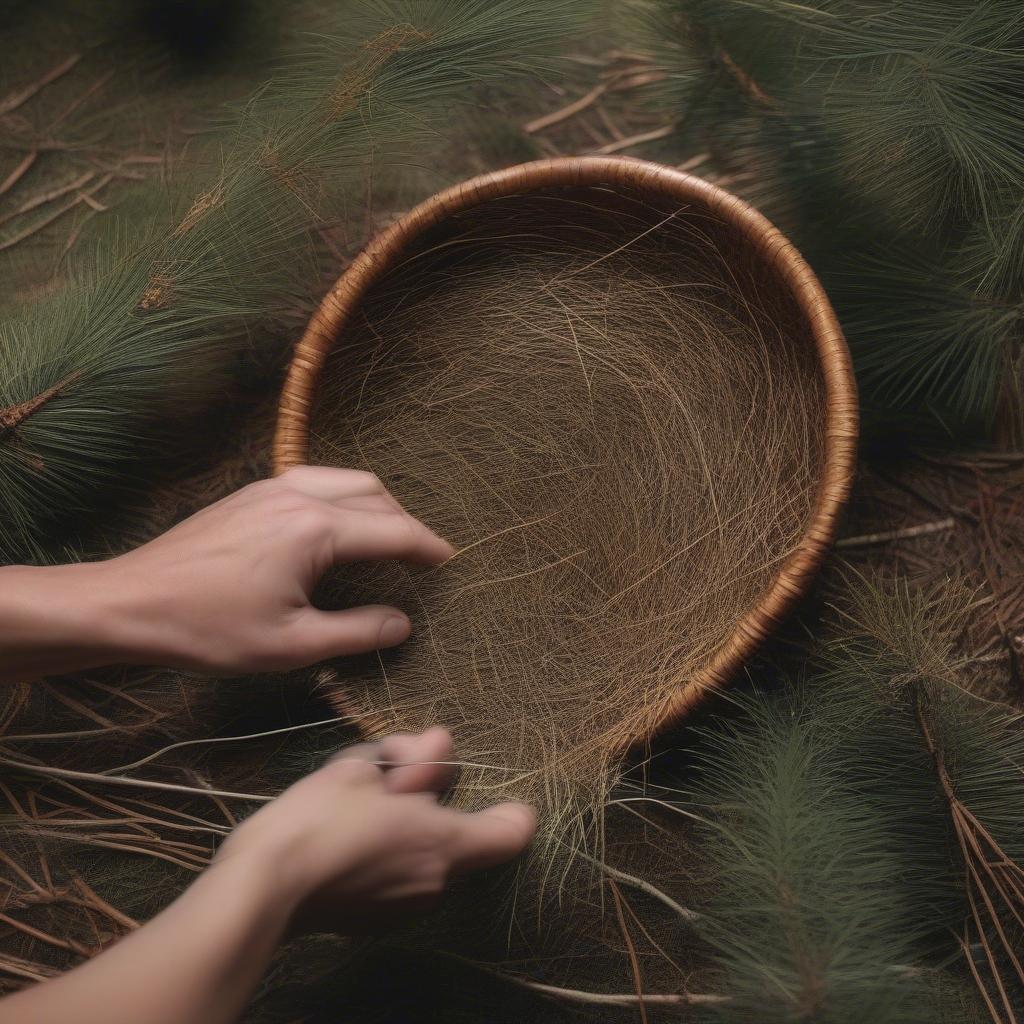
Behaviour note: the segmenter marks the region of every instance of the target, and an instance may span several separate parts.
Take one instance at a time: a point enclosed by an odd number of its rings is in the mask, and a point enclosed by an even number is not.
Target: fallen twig
[[[3,181],[0,185],[0,196],[9,191],[24,175],[32,166],[38,157],[38,151],[34,150],[30,150],[25,156]]]
[[[579,99],[555,111],[537,118],[523,125],[523,131],[530,135],[560,123],[572,117],[586,109],[602,96],[608,87],[606,83],[600,83]]]
[[[556,986],[500,970],[487,964],[447,951],[435,950],[436,954],[472,967],[497,979],[529,989],[551,998],[588,1005],[634,1008],[640,1004],[637,995],[624,993],[602,993]],[[682,992],[663,994],[644,994],[643,1001],[647,1007],[689,1007],[727,1004],[732,1001],[730,997],[716,994]]]
[[[0,215],[0,224],[6,223],[35,209],[84,186],[96,176],[96,171],[87,171],[72,181],[29,198],[16,208]]]
[[[636,999],[642,1024],[648,1024],[642,978],[634,944],[626,923],[623,907],[624,900],[614,879],[608,878],[609,884],[613,896],[617,918],[626,947],[636,991]]]
[[[110,70],[93,82],[91,86],[78,94],[71,102],[48,126],[51,130],[60,124],[80,106],[106,85],[115,74],[115,70]]]
[[[0,243],[0,251],[7,250],[22,242],[57,220],[81,203],[87,203],[89,198],[106,186],[113,179],[114,175],[107,174],[86,191],[80,192],[69,202],[60,207],[53,213],[13,236]]]
[[[4,116],[14,111],[48,85],[59,78],[73,68],[81,59],[82,54],[74,54],[50,70],[35,82],[0,101],[0,116]]]
[[[45,964],[38,963],[6,954],[0,960],[0,972],[5,972],[20,978],[35,982],[43,981],[60,973],[57,969]]]
[[[615,868],[579,850],[577,855],[597,865],[607,875],[609,879],[618,881],[644,892],[668,907],[685,920],[693,922],[700,919],[700,915],[694,911],[684,907],[650,882]]]
[[[849,548],[874,545],[898,540],[914,538],[948,531],[955,528],[956,522],[953,516],[945,519],[919,524],[914,526],[845,538],[838,540],[835,546],[839,548]]]
[[[667,137],[675,130],[676,126],[672,123],[646,132],[640,133],[614,141],[591,151],[592,155],[610,155],[635,146]]]
[[[687,172],[698,166],[706,161],[710,158],[710,154],[706,152],[702,152],[692,156],[682,163],[677,165],[676,169],[682,171]]]
[[[134,930],[140,927],[139,922],[114,907],[101,897],[80,877],[76,877],[73,881],[73,885],[77,888],[85,901],[96,909],[127,930]]]
[[[550,985],[503,972],[487,970],[495,976],[553,998],[590,1005],[617,1006],[631,1008],[639,1006],[640,1001],[637,995],[620,993],[599,993]],[[715,994],[695,993],[683,993],[666,994],[645,994],[642,1001],[648,1006],[673,1006],[684,1007],[718,1005],[726,1004],[731,1001],[729,997]]]
[[[88,955],[88,950],[80,944],[68,939],[62,939],[8,915],[0,911],[0,921],[30,937],[51,946],[82,955]]]

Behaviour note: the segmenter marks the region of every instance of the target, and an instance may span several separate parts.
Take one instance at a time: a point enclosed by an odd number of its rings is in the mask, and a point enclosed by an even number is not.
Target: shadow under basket
[[[348,567],[328,577],[317,600],[331,608],[367,602],[396,604],[411,613],[414,637],[394,652],[337,662],[331,684],[338,709],[359,716],[368,732],[443,723],[455,732],[460,756],[481,766],[468,790],[568,804],[575,786],[588,787],[631,746],[684,715],[702,694],[728,680],[806,591],[824,556],[852,480],[857,434],[857,400],[848,351],[827,297],[801,256],[771,224],[740,200],[699,179],[653,164],[614,157],[546,160],[475,178],[423,202],[375,238],[329,291],[296,349],[280,403],[273,462],[276,474],[305,462],[370,469],[406,508],[456,545],[459,555],[437,570],[388,565]]]

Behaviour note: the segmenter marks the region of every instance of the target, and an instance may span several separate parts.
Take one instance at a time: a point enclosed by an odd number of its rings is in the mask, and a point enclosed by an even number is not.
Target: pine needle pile
[[[720,224],[682,211],[653,209],[635,197],[616,204],[600,191],[577,190],[491,202],[434,234],[372,293],[329,363],[312,421],[313,462],[362,467],[378,474],[404,506],[451,540],[459,554],[442,569],[419,572],[391,565],[341,574],[324,589],[331,605],[387,600],[412,612],[415,636],[396,656],[340,664],[341,709],[372,714],[380,730],[448,724],[466,761],[457,798],[466,806],[507,796],[530,800],[542,809],[542,854],[600,845],[600,809],[630,740],[646,737],[675,693],[711,658],[766,589],[805,528],[817,490],[822,453],[823,389],[810,336],[777,283],[743,256]]]

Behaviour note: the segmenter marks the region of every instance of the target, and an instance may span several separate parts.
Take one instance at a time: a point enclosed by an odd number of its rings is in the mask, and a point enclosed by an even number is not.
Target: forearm
[[[274,877],[271,863],[229,858],[209,868],[182,897],[145,926],[93,960],[52,981],[46,982],[0,1001],[0,1024],[140,1024],[228,1024],[238,1019],[287,928],[293,904]]]
[[[41,677],[120,663],[168,664],[173,662],[172,638],[158,600],[159,580],[141,579],[124,557],[105,561],[41,567],[29,566],[0,566],[0,683],[32,681]]]
[[[39,567],[18,565],[0,568],[0,681],[8,683],[23,682],[45,675],[105,664],[113,640],[107,634],[102,615],[97,613],[97,589],[99,585],[94,566],[86,564]]]

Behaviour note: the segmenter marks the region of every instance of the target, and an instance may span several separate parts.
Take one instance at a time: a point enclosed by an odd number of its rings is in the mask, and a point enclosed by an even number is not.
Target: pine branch
[[[870,415],[882,429],[929,429],[960,436],[991,433],[1006,371],[1024,343],[1024,233],[1020,197],[1024,187],[1024,136],[1021,113],[1024,53],[1019,44],[1024,14],[1015,0],[985,0],[982,4],[926,3],[865,5],[846,0],[657,0],[650,42],[671,87],[662,93],[689,137],[706,140],[722,168],[744,172],[736,184],[787,230],[823,279],[847,332]]]
[[[966,693],[958,678],[957,640],[971,592],[950,586],[920,592],[904,582],[852,579],[835,605],[837,617],[810,678],[771,695],[757,692],[736,697],[742,716],[708,731],[698,753],[704,783],[697,794],[716,824],[704,831],[706,852],[720,870],[720,890],[694,925],[712,946],[722,977],[716,988],[733,1001],[715,1012],[715,1020],[786,1022],[805,1020],[933,1021],[948,1012],[953,1020],[965,997],[950,974],[921,969],[929,960],[950,958],[950,938],[969,920],[968,946],[983,953],[979,997],[997,1009],[999,1024],[1008,1024],[1019,1003],[1024,884],[1019,866],[1024,844],[1019,822],[1024,819],[1024,736],[1019,719]]]

